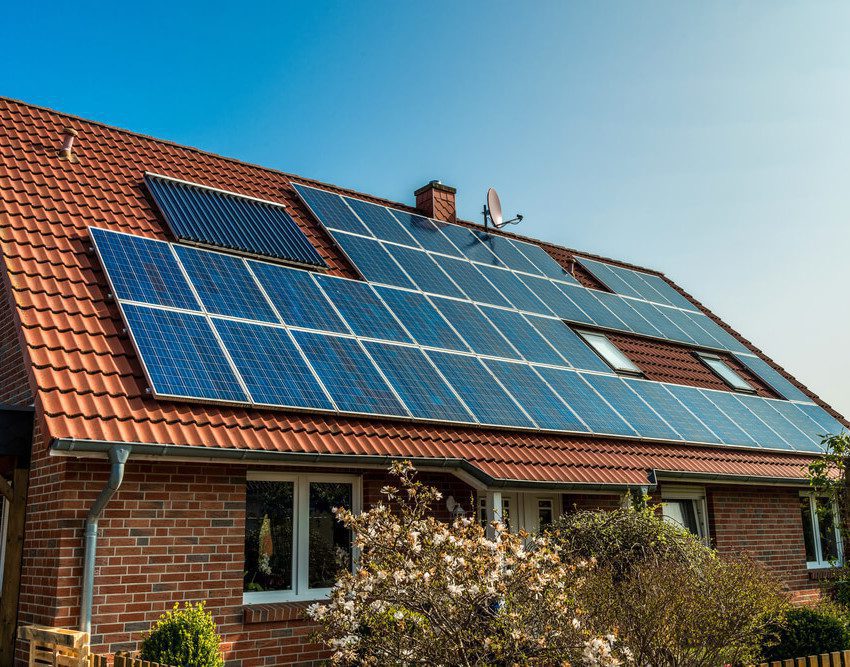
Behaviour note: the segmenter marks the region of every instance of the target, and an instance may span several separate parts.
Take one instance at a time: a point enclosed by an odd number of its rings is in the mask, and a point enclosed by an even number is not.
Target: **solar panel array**
[[[790,451],[819,451],[820,434],[840,430],[840,424],[818,406],[615,376],[559,317],[473,303],[468,300],[323,275],[271,263],[91,227],[91,235],[138,352],[155,397],[551,431],[769,448]]]
[[[566,321],[724,351],[747,352],[745,346],[700,311],[660,277],[584,259],[578,260],[618,294],[585,288],[540,246],[424,217],[296,183],[296,191],[367,282],[419,290],[427,294],[468,299],[480,305],[508,307],[533,315],[555,316]]]
[[[324,260],[280,203],[266,201],[146,172],[145,183],[167,223],[177,239],[206,245],[211,245],[233,250],[272,257],[308,266],[326,267]]]

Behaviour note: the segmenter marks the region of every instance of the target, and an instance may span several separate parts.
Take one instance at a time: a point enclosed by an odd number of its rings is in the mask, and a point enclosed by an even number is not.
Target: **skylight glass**
[[[600,333],[580,331],[580,335],[609,366],[618,372],[624,373],[642,375],[641,370],[620,350],[612,343],[608,337]]]
[[[700,353],[696,353],[703,363],[707,366],[729,386],[737,391],[754,393],[755,389],[749,383],[740,376],[718,356]]]

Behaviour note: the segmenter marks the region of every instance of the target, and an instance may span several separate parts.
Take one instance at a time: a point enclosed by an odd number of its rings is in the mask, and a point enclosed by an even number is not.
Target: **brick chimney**
[[[416,208],[426,216],[448,222],[456,222],[456,188],[444,185],[439,180],[433,180],[415,191],[416,203]]]

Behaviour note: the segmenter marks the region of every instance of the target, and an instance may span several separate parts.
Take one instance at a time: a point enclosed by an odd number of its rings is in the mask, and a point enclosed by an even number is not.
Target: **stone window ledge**
[[[254,604],[243,605],[243,624],[247,625],[251,624],[268,623],[298,620],[308,620],[306,610],[313,602],[309,601]]]

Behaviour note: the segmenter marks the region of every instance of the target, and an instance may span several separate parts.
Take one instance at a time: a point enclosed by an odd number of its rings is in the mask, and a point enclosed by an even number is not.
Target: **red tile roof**
[[[143,189],[142,174],[151,171],[287,204],[292,215],[336,274],[356,277],[325,232],[299,204],[290,183],[312,181],[14,101],[0,98],[0,238],[6,270],[5,289],[10,289],[22,331],[39,413],[51,439],[164,444],[234,450],[451,459],[463,459],[484,477],[509,480],[587,484],[646,484],[652,469],[740,477],[800,478],[807,458],[788,454],[508,431],[278,412],[154,400],[147,393],[141,368],[91,248],[86,227],[94,225],[157,238],[169,237]],[[65,125],[80,131],[74,148],[77,164],[56,159]],[[568,266],[574,251],[541,243],[554,256]],[[388,202],[353,192],[364,199]]]

